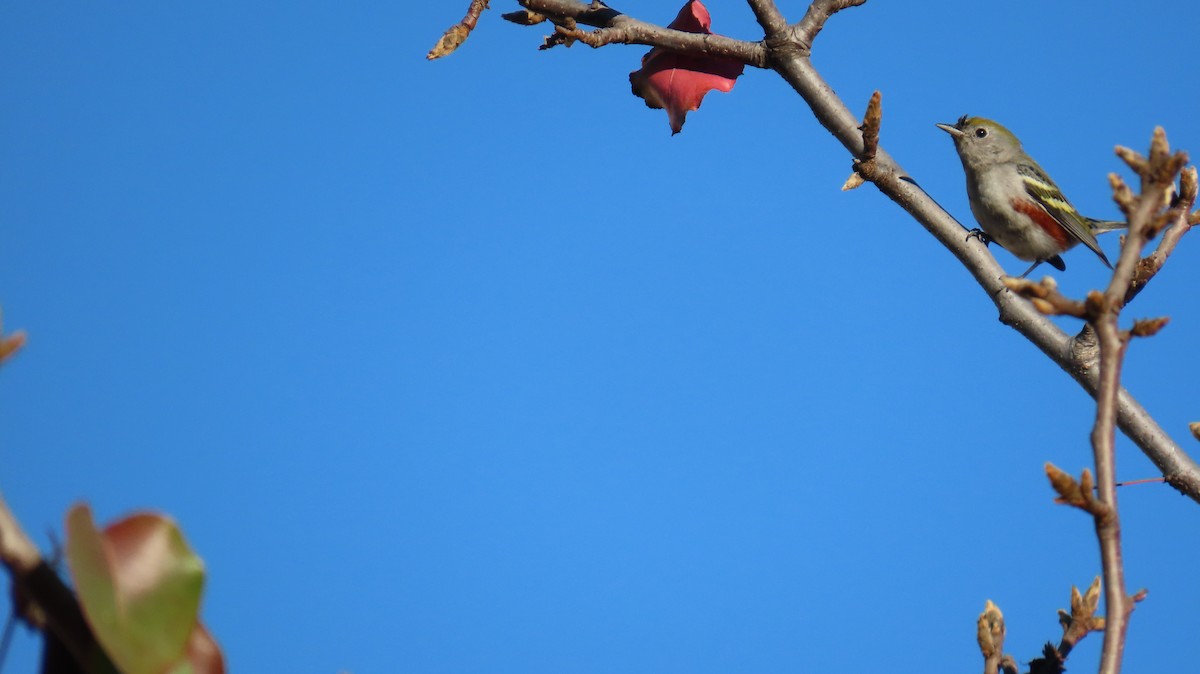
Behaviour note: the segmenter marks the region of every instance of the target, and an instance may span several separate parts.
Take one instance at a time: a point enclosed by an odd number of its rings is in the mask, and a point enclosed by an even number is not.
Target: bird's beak
[[[950,134],[956,138],[963,136],[963,132],[954,126],[949,124],[941,123],[937,123],[936,126],[942,130]]]

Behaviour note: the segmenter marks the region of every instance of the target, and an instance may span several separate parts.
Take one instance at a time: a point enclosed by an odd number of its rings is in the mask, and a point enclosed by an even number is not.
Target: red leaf
[[[736,78],[742,74],[745,65],[737,60],[723,57],[681,55],[677,52],[656,47],[642,57],[642,68],[629,74],[633,93],[645,100],[648,107],[667,110],[673,134],[681,131],[687,112],[698,109],[705,95],[713,88],[726,93],[733,88]],[[711,19],[708,11],[699,0],[689,0],[668,28],[689,32],[710,34]]]

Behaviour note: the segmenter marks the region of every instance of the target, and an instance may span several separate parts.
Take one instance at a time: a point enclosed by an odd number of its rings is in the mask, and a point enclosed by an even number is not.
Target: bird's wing
[[[1076,239],[1081,242],[1094,252],[1111,268],[1109,261],[1097,241],[1087,220],[1068,202],[1054,183],[1036,164],[1019,164],[1018,168],[1027,194],[1044,209]]]

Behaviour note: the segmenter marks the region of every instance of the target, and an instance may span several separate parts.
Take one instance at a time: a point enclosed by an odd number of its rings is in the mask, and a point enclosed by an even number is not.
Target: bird
[[[937,123],[937,127],[951,135],[965,172],[968,197],[971,209],[982,230],[972,230],[969,236],[977,237],[985,242],[994,241],[1021,260],[1034,262],[1020,277],[1025,277],[1042,263],[1047,263],[1062,272],[1066,267],[1060,255],[1080,243],[1094,252],[1107,267],[1113,268],[1094,234],[1125,228],[1127,223],[1092,218],[1081,215],[1045,171],[1024,151],[1018,138],[1001,124],[989,119],[964,115],[955,124]]]

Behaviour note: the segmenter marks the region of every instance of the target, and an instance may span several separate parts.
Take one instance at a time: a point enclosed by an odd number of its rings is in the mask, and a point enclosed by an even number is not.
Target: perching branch
[[[935,202],[881,146],[871,162],[862,162],[864,145],[860,123],[813,66],[810,57],[812,43],[829,18],[841,10],[862,4],[865,0],[814,0],[801,21],[771,34],[761,42],[746,42],[718,36],[674,31],[633,19],[599,2],[588,4],[572,0],[519,0],[526,9],[545,16],[570,38],[596,46],[615,43],[642,44],[686,53],[729,57],[757,67],[773,69],[804,99],[819,122],[860,162],[855,171],[903,208],[963,264],[998,309],[1001,322],[1020,332],[1094,397],[1099,394],[1098,342],[1088,329],[1072,338],[1003,284],[1004,271],[980,241],[965,238],[966,229]],[[1200,468],[1125,389],[1117,389],[1116,424],[1158,467],[1168,484],[1200,503]],[[747,0],[766,32],[778,29],[778,18],[767,0]],[[589,33],[578,29],[578,23],[600,29]],[[1171,249],[1164,236],[1163,260]],[[1162,265],[1160,260],[1151,255],[1152,264]],[[1187,217],[1189,226],[1197,219]]]
[[[865,156],[875,139],[869,144],[856,119],[814,69],[807,56],[797,52],[776,60],[776,68],[808,102],[818,119],[855,157],[854,170],[907,211],[956,256],[972,274],[999,309],[1001,321],[1020,332],[1077,381],[1093,397],[1100,396],[1099,351],[1094,332],[1085,331],[1072,339],[1040,313],[1034,304],[1023,302],[1016,294],[1003,291],[1006,287],[1002,270],[983,245],[963,236],[965,229],[930,198],[881,147],[870,157]],[[1118,386],[1115,390],[1115,416],[1118,426],[1161,470],[1167,483],[1200,503],[1200,467],[1161,429],[1150,415],[1123,389]],[[1192,220],[1186,211],[1192,205],[1184,199],[1187,205],[1175,210],[1178,225],[1168,230],[1175,242]],[[1175,245],[1164,238],[1163,247],[1156,261],[1158,268]],[[1053,313],[1078,313],[1062,304]]]

